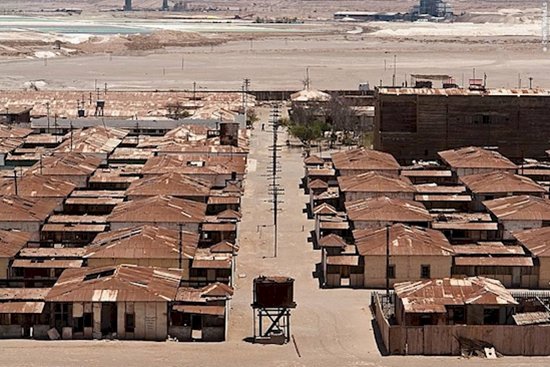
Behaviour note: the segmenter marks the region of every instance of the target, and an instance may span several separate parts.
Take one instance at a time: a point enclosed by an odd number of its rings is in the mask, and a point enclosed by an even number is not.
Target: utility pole
[[[17,172],[14,168],[14,185],[15,195],[18,196],[18,187],[17,176]]]
[[[48,135],[50,132],[50,103],[48,102],[46,102],[47,114],[47,129]]]
[[[280,188],[278,174],[280,170],[279,156],[278,153],[280,150],[280,145],[278,145],[278,130],[280,122],[280,113],[278,105],[274,105],[271,114],[271,124],[273,131],[273,144],[269,148],[272,153],[272,158],[271,167],[268,167],[268,172],[269,176],[268,179],[270,183],[268,192],[270,193],[272,197],[268,202],[272,202],[274,234],[274,257],[278,257],[278,220],[279,204],[283,202],[279,200],[279,196],[284,195],[284,189]]]
[[[386,295],[389,299],[390,285],[390,276],[389,272],[390,266],[390,224],[386,225]]]
[[[73,129],[72,120],[70,123],[70,150],[72,153],[73,147]]]
[[[548,6],[548,1],[544,1],[542,7],[542,38],[543,52],[547,52],[548,48],[549,28]]]
[[[392,82],[392,86],[395,87],[396,85],[396,65],[397,55],[394,55],[393,70]]]
[[[245,77],[243,85],[243,91],[244,113],[245,127],[248,121],[248,93],[250,85],[250,79]]]

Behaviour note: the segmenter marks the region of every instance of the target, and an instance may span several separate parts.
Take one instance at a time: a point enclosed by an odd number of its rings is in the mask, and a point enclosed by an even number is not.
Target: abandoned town
[[[550,362],[550,79],[548,72],[550,21],[548,1],[482,0],[209,1],[149,0],[5,0],[0,3],[0,357],[0,366],[191,366],[467,366],[547,366]]]

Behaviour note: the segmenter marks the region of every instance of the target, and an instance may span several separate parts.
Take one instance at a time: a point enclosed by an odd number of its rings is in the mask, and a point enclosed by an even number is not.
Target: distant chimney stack
[[[238,145],[239,127],[239,123],[235,122],[220,122],[220,145],[229,145],[237,147]]]

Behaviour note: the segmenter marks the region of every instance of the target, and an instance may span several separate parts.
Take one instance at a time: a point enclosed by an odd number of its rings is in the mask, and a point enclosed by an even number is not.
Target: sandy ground
[[[543,53],[537,39],[527,37],[469,38],[422,37],[417,39],[385,38],[363,35],[342,35],[310,38],[293,37],[268,40],[238,41],[216,46],[179,49],[167,49],[168,53],[139,56],[112,56],[104,55],[42,60],[0,60],[0,89],[20,89],[29,81],[41,80],[45,82],[45,88],[60,89],[92,90],[97,79],[99,86],[106,82],[111,89],[190,89],[195,80],[200,88],[239,90],[243,79],[247,77],[252,79],[251,89],[301,89],[306,70],[309,66],[313,87],[326,89],[356,88],[360,82],[369,82],[374,85],[391,83],[393,71],[393,55],[397,55],[397,82],[409,81],[411,73],[442,74],[452,74],[460,85],[472,77],[474,67],[479,78],[486,72],[489,87],[518,87],[518,73],[523,81],[522,86],[527,86],[528,77],[533,77],[533,86],[550,87],[550,76],[548,69],[550,55]],[[185,69],[180,68],[183,60]]]
[[[298,185],[303,172],[301,153],[282,150],[281,155],[282,171],[281,175],[285,193],[280,220],[280,238],[279,257],[273,258],[271,227],[258,230],[258,226],[271,224],[270,204],[266,203],[267,189],[265,170],[269,162],[267,146],[271,143],[270,131],[262,132],[258,130],[253,131],[249,171],[243,203],[243,221],[240,228],[240,250],[238,260],[236,293],[231,305],[229,340],[224,343],[203,344],[199,343],[161,343],[106,341],[60,342],[14,341],[0,341],[0,366],[109,366],[242,366],[290,367],[307,366],[325,367],[342,366],[418,367],[445,365],[449,367],[506,366],[549,366],[550,358],[504,358],[494,361],[476,359],[413,357],[382,357],[377,348],[371,325],[371,314],[368,308],[370,291],[345,289],[321,290],[313,274],[316,265],[320,260],[320,253],[313,250],[307,238],[314,225],[302,212],[307,199]],[[300,357],[293,343],[282,346],[263,346],[243,341],[252,335],[252,279],[258,274],[276,274],[292,276],[296,279],[295,296],[298,306],[292,317],[292,329]],[[265,120],[267,111],[260,111],[260,115]]]

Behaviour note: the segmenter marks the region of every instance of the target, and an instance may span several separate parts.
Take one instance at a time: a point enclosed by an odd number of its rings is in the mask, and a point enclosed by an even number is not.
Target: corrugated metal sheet
[[[545,324],[550,323],[550,312],[528,312],[526,313],[522,313],[516,314],[512,316],[517,325],[528,325]]]
[[[415,188],[406,178],[402,179],[398,177],[394,177],[379,173],[375,171],[363,173],[357,175],[343,176],[338,177],[338,180],[340,191],[345,192],[373,192],[390,193],[388,192],[397,193],[412,193],[417,192]]]
[[[345,203],[348,216],[352,221],[369,221],[412,222],[432,222],[432,217],[426,208],[420,203],[411,200],[407,200],[385,197],[377,197],[367,199],[354,201]]]
[[[516,196],[501,198],[483,202],[486,208],[496,216],[500,220],[513,220],[518,221],[525,220],[546,221],[550,221],[550,199],[524,195],[522,196]]]
[[[338,170],[347,170],[382,171],[390,170],[391,171],[399,170],[400,166],[399,164],[391,154],[369,149],[361,148],[354,149],[346,150],[332,154],[332,160],[334,167]]]
[[[223,316],[225,313],[225,306],[203,305],[175,305],[171,307],[173,311],[181,312],[191,314],[209,315],[216,316]]]
[[[56,260],[52,259],[48,260],[35,260],[17,259],[13,261],[11,268],[48,268],[59,269],[80,268],[84,262],[81,260]]]
[[[327,259],[327,265],[331,265],[350,266],[358,266],[359,264],[359,256],[352,256],[346,255],[348,256],[328,256]]]
[[[443,306],[475,304],[480,305],[517,305],[517,302],[507,289],[497,280],[481,277],[473,277],[461,279],[451,278],[427,280],[414,282],[397,283],[394,288],[397,296],[401,299],[406,312],[430,312],[439,313],[443,312]]]
[[[519,194],[537,194],[546,193],[547,190],[529,178],[505,171],[496,171],[492,172],[460,177],[460,179],[473,193],[480,194],[488,194],[499,193],[506,194],[510,193]]]
[[[522,231],[514,232],[513,234],[516,239],[523,245],[528,248],[530,252],[534,255],[538,257],[546,257],[550,256],[550,227],[542,227],[544,228],[539,228]]]
[[[45,306],[45,302],[5,302],[0,304],[0,314],[41,314]]]
[[[519,168],[507,158],[495,151],[485,149],[478,147],[465,147],[463,148],[455,149],[439,152],[439,156],[450,166],[454,168],[485,168],[513,170]]]
[[[453,252],[453,248],[445,237],[441,232],[433,230],[407,226],[402,224],[395,224],[389,228],[390,242],[390,256],[451,256]],[[387,239],[387,228],[379,228],[377,229],[354,230],[353,234],[358,253],[364,257],[386,255]]]
[[[466,257],[458,256],[454,258],[454,262],[456,266],[495,266],[518,267],[534,267],[533,261],[531,257],[518,257],[512,256],[490,257],[470,256]]]
[[[45,301],[56,302],[92,302],[96,300],[118,302],[168,302],[174,300],[181,280],[181,271],[126,265],[95,268],[69,269],[65,270],[47,296]]]

